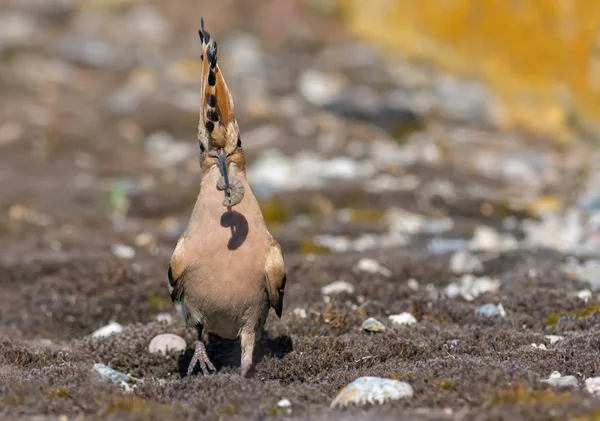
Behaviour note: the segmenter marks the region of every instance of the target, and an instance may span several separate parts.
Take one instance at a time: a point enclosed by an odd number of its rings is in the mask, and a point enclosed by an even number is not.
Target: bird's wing
[[[183,255],[184,251],[184,245],[185,239],[183,234],[179,239],[171,257],[168,270],[168,287],[172,302],[179,302],[183,299],[185,280],[186,267],[184,263]]]
[[[266,261],[265,270],[268,296],[270,305],[275,311],[278,317],[281,318],[283,305],[284,292],[287,278],[282,250],[280,244],[273,238],[271,238],[271,244]]]

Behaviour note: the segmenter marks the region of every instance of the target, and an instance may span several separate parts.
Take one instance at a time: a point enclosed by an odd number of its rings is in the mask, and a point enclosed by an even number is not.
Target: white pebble
[[[168,313],[159,313],[158,315],[157,313],[156,320],[159,322],[165,322],[169,324],[173,321],[173,317],[172,314]]]
[[[548,379],[541,380],[542,382],[547,383],[553,386],[558,387],[578,387],[579,385],[576,378],[573,376],[561,376],[560,372],[556,371],[553,371]]]
[[[392,273],[389,269],[385,267],[375,260],[370,258],[363,258],[357,263],[357,268],[362,271],[374,274],[378,273],[386,277],[391,277]]]
[[[321,288],[321,293],[324,295],[330,295],[339,294],[345,292],[350,294],[354,293],[355,287],[350,283],[342,280],[338,280]]]
[[[292,404],[291,403],[288,399],[284,398],[285,399],[281,399],[277,404],[278,407],[285,408],[290,408]]]
[[[483,265],[479,258],[474,254],[466,250],[455,251],[450,260],[450,269],[453,273],[460,274],[466,273],[479,272],[483,270]]]
[[[600,395],[600,377],[592,377],[594,378],[590,378],[586,379],[585,384],[586,389],[590,394],[595,395]]]
[[[122,325],[116,322],[112,322],[100,328],[95,331],[91,334],[91,337],[96,338],[106,337],[113,334],[120,333],[121,333],[124,329]]]
[[[307,318],[307,314],[305,309],[301,308],[295,308],[292,313],[295,316],[301,319],[305,319]]]
[[[395,315],[391,315],[390,314],[389,319],[392,323],[400,325],[408,325],[413,324],[417,322],[416,318],[410,313],[406,312],[403,313]]]
[[[170,352],[180,352],[185,351],[187,345],[184,339],[180,336],[168,333],[160,334],[154,337],[150,342],[148,347],[150,353],[157,353],[165,355]]]
[[[538,344],[540,345],[533,343],[531,345],[532,347],[540,350],[545,350],[543,351],[547,350],[546,346],[543,344]]]
[[[112,253],[118,257],[120,258],[129,260],[134,258],[136,254],[135,250],[133,248],[126,245],[120,244],[116,244],[112,246]]]
[[[553,344],[564,339],[564,337],[563,336],[553,335],[547,335],[544,337],[550,341],[550,344]]]
[[[582,290],[577,293],[577,297],[582,300],[586,303],[592,297],[592,293],[589,289],[585,289],[583,290]]]
[[[407,281],[407,283],[408,287],[412,290],[414,291],[418,290],[419,286],[419,282],[416,279],[412,278]]]
[[[362,377],[355,380],[340,391],[330,404],[331,408],[345,407],[351,404],[365,405],[366,404],[382,404],[387,401],[413,397],[414,393],[413,388],[407,383],[395,380],[375,377]]]

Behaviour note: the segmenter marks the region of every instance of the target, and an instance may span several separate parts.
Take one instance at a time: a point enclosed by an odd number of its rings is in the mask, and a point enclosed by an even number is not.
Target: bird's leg
[[[251,370],[253,365],[253,359],[254,349],[257,337],[256,332],[254,329],[247,331],[243,331],[241,335],[241,377],[245,378],[249,376]]]
[[[200,363],[201,369],[204,375],[208,375],[213,374],[209,371],[216,371],[215,367],[210,360],[207,354],[205,346],[203,342],[203,326],[199,325],[197,328],[198,338],[195,347],[194,353],[192,359],[188,368],[187,375],[190,377],[196,365],[196,363]]]

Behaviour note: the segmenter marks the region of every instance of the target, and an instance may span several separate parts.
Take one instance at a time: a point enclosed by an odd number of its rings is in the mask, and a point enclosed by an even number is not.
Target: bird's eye
[[[204,153],[205,152],[205,148],[202,142],[200,140],[199,142],[199,148],[201,153]]]

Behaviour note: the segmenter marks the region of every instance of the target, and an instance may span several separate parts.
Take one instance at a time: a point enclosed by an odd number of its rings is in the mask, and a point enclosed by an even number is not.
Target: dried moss
[[[379,222],[383,220],[385,216],[385,211],[381,209],[362,209],[351,209],[350,218],[350,222]]]
[[[306,255],[309,254],[330,254],[333,252],[328,248],[318,244],[310,238],[304,238],[301,242],[299,249],[300,254]]]
[[[4,406],[15,406],[19,405],[25,401],[25,396],[18,394],[14,394],[12,395],[6,396],[1,402],[3,407]]]
[[[62,386],[64,387],[56,387],[49,390],[48,391],[48,395],[54,398],[58,398],[65,399],[69,398],[70,394],[70,390],[68,387]]]
[[[289,221],[290,217],[288,213],[282,204],[278,200],[274,199],[271,199],[260,204],[261,209],[266,223],[269,224],[281,224]]]
[[[492,400],[489,405],[491,407],[495,407],[505,405],[534,406],[540,404],[561,404],[577,402],[581,400],[581,398],[569,392],[557,393],[547,390],[529,390],[525,387],[520,385],[514,389],[504,390],[500,391]]]
[[[600,305],[590,305],[578,310],[574,310],[569,312],[557,312],[550,315],[546,318],[546,325],[554,328],[558,326],[559,320],[563,317],[571,317],[579,319],[593,316],[600,313]]]
[[[138,414],[149,414],[153,409],[153,405],[147,401],[136,397],[128,397],[120,396],[114,398],[107,406],[104,410],[103,413],[104,416],[113,415],[119,412],[122,412]]]

